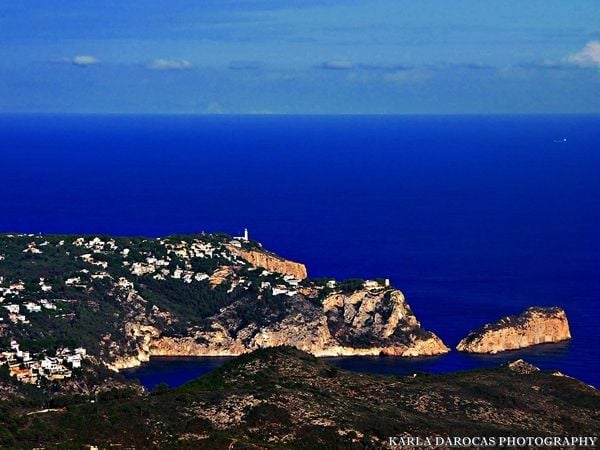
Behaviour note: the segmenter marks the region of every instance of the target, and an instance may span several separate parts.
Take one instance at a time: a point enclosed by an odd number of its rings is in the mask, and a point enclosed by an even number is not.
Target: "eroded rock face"
[[[235,356],[258,349],[286,345],[320,356],[378,355],[401,356],[417,356],[442,354],[450,351],[435,334],[422,329],[400,291],[387,288],[373,290],[363,289],[350,294],[336,293],[326,297],[321,306],[301,295],[291,296],[280,295],[269,302],[263,299],[247,299],[236,302],[224,308],[216,315],[208,319],[204,325],[190,329],[187,336],[165,336],[155,327],[141,326],[129,328],[130,333],[138,342],[136,354],[129,358],[121,358],[113,364],[114,368],[134,367],[152,356]]]
[[[394,289],[363,289],[350,294],[336,293],[326,298],[323,303],[323,310],[327,318],[328,326],[334,340],[346,349],[341,354],[355,355],[360,354],[381,354],[393,356],[414,356],[433,355],[445,353],[450,351],[435,334],[422,329],[420,325],[401,292]]]
[[[563,341],[571,338],[568,321],[564,310],[557,307],[548,308],[532,307],[517,316],[510,316],[470,332],[457,346],[457,350],[474,353],[494,353],[523,348],[539,344]]]
[[[230,251],[243,259],[247,262],[254,266],[262,268],[272,272],[290,275],[299,280],[307,278],[307,271],[304,264],[299,263],[284,259],[274,254],[264,251],[242,249],[234,246],[226,246]]]
[[[175,337],[163,336],[152,341],[150,349],[151,355],[170,356],[236,356],[259,348],[272,347],[282,345],[291,345],[306,351],[316,351],[330,344],[331,338],[326,321],[319,308],[303,297],[279,296],[277,300],[281,309],[277,310],[270,305],[260,300],[242,300],[226,307],[218,314],[210,318],[205,327],[197,327],[190,330],[190,335],[185,337]],[[247,310],[253,311],[252,318],[245,316]]]
[[[148,362],[150,355],[150,343],[161,334],[156,327],[148,325],[142,325],[138,323],[125,323],[125,332],[129,337],[132,350],[123,355],[115,356],[108,366],[112,369],[116,371],[127,368],[138,366],[143,362]]]

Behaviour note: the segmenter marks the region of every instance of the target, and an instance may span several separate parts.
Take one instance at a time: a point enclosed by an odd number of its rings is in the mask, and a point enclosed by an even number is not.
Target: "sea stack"
[[[478,329],[472,331],[460,341],[456,348],[460,351],[475,353],[486,353],[493,354],[504,351],[523,348],[539,344],[563,341],[571,338],[568,321],[564,309],[557,307],[530,307],[519,315],[505,317],[494,323],[488,324]]]

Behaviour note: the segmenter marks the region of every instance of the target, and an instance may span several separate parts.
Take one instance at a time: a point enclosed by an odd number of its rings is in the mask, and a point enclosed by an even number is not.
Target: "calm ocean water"
[[[444,357],[409,360],[389,358],[337,358],[332,361],[344,368],[385,373],[440,372],[492,365],[521,356],[545,369],[556,369],[600,387],[600,334],[598,323],[600,292],[600,116],[376,117],[9,116],[0,116],[0,232],[99,233],[152,236],[203,231],[224,231],[236,234],[247,226],[252,236],[283,256],[307,263],[310,276],[357,277],[387,277],[402,290],[422,324],[453,347],[470,329],[533,305],[565,307],[574,337],[571,342],[493,356],[470,356],[454,352]],[[175,385],[221,364],[219,359],[156,359],[133,374],[149,385],[162,381]]]

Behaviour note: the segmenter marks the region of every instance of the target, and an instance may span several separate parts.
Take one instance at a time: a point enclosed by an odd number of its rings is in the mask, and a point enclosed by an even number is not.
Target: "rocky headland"
[[[42,358],[48,351],[68,347],[84,347],[89,354],[113,370],[135,367],[153,356],[235,356],[263,348],[284,345],[292,346],[317,356],[383,355],[406,357],[443,354],[450,351],[435,334],[422,328],[402,293],[384,280],[359,280],[309,279],[305,266],[272,253],[246,236],[235,238],[226,234],[204,234],[159,238],[121,238],[106,236],[0,235],[0,303],[0,347],[9,347],[13,341],[24,342]]]
[[[154,356],[237,356],[257,349],[284,345],[291,346],[318,356],[386,355],[393,356],[426,356],[447,353],[450,349],[433,333],[422,329],[401,292],[392,288],[364,288],[348,293],[335,292],[325,297],[321,304],[302,295],[282,296],[278,301],[277,308],[262,299],[257,300],[246,298],[233,303],[207,319],[204,325],[197,325],[188,329],[185,336],[172,336],[155,326],[133,323],[126,325],[126,332],[136,344],[133,354],[116,357],[111,363],[111,368],[118,369],[134,367]],[[251,308],[260,319],[246,322],[241,312]]]
[[[488,324],[478,329],[472,331],[460,341],[456,348],[460,351],[474,353],[495,353],[523,348],[539,344],[563,341],[571,338],[569,326],[565,311],[558,307],[543,308],[539,307],[530,307],[519,315],[505,317],[496,322]]]

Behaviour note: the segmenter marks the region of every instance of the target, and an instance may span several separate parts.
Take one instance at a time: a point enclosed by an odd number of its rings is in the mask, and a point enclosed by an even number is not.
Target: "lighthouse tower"
[[[249,237],[248,230],[247,228],[244,228],[244,231],[243,240],[247,242],[249,241]]]

